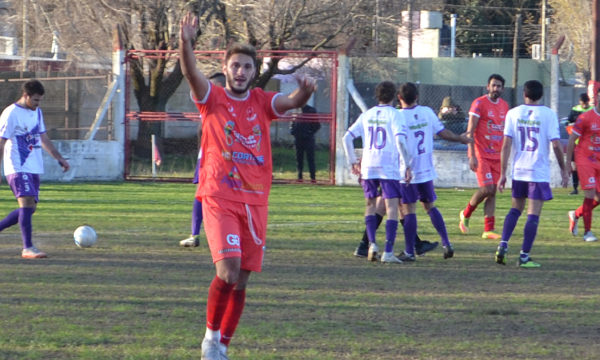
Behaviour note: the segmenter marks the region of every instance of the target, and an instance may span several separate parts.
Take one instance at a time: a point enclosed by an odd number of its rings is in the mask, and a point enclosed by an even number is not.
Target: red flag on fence
[[[162,162],[162,158],[158,148],[155,141],[153,141],[152,144],[152,148],[153,162],[157,165],[155,166],[160,166]]]

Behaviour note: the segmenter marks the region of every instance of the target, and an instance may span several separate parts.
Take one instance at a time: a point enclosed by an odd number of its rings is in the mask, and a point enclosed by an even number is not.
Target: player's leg
[[[517,181],[513,180],[512,185],[512,206],[504,220],[502,236],[495,255],[495,259],[496,263],[504,265],[506,264],[506,256],[508,249],[508,243],[517,224],[518,220],[524,209],[528,190],[527,188],[528,184],[527,182]]]
[[[305,143],[304,139],[297,137],[295,139],[296,158],[297,172],[297,179],[298,181],[302,181],[303,177],[303,165],[304,161]]]
[[[370,244],[368,236],[366,226],[361,241],[357,247],[354,252],[354,256],[359,257],[367,257],[368,253],[369,245]],[[385,203],[382,197],[378,196],[376,200],[376,210],[375,214],[376,220],[376,231],[381,223],[386,212]]]
[[[185,247],[195,247],[199,246],[199,236],[202,222],[203,218],[202,209],[202,203],[196,198],[194,198],[192,213],[191,218],[191,235],[187,238],[180,241],[180,246]]]
[[[405,248],[403,252],[397,256],[404,261],[415,261],[415,245],[417,229],[416,207],[416,203],[419,197],[417,185],[413,184],[401,184],[401,191],[402,211],[404,215],[404,222],[403,226],[405,242]]]
[[[241,269],[238,281],[231,295],[222,321],[221,338],[221,353],[225,354],[239,322],[245,305],[247,283],[251,272],[260,272],[262,268],[267,227],[268,206],[257,206],[245,205],[247,213],[246,221],[243,225],[242,234],[242,245],[243,251],[241,261]]]
[[[527,220],[524,227],[524,234],[522,246],[519,257],[518,266],[528,268],[539,267],[540,265],[532,260],[529,255],[536,237],[539,224],[539,217],[545,200],[534,195],[528,199],[528,213]],[[549,186],[545,192],[551,192]],[[542,182],[537,184],[543,184]]]
[[[444,250],[444,259],[451,258],[454,254],[454,250],[449,240],[444,219],[440,212],[435,206],[435,201],[437,200],[437,196],[435,192],[433,180],[428,182],[417,184],[417,186],[419,193],[419,199],[422,203],[426,212],[427,212],[434,227],[440,236]]]
[[[386,239],[385,248],[381,258],[381,262],[390,263],[400,263],[402,262],[395,256],[393,252],[398,226],[398,210],[400,194],[400,183],[396,180],[381,180],[382,194],[385,203],[387,220],[385,225],[386,231]]]
[[[40,258],[45,258],[47,255],[35,247],[32,240],[32,217],[37,205],[40,182],[39,174],[23,173],[16,173],[7,176],[7,180],[17,200],[19,206],[18,213],[18,222],[20,227],[23,246],[22,257],[27,259]]]
[[[548,182],[534,182],[529,184],[528,200],[529,198],[528,211],[528,217],[524,229],[524,237],[519,259],[518,264],[519,267],[530,268],[540,267],[540,264],[533,261],[529,255],[536,237],[537,231],[539,224],[539,218],[544,202],[551,200],[553,198],[551,189]]]
[[[598,240],[591,230],[592,222],[592,210],[600,204],[597,194],[600,190],[600,171],[591,166],[579,166],[579,172],[581,175],[581,187],[584,192],[584,198],[583,203],[580,207],[573,211],[568,211],[569,225],[569,230],[574,236],[578,234],[578,219],[583,217],[585,229],[583,239],[589,242]]]
[[[469,222],[470,218],[477,207],[481,203],[493,192],[493,187],[494,185],[492,172],[489,165],[489,162],[483,159],[478,159],[478,165],[476,175],[479,187],[477,191],[473,194],[465,208],[459,213],[459,229],[463,234],[467,234],[469,231]]]
[[[572,177],[573,191],[569,194],[572,195],[578,195],[579,178],[576,165],[574,159],[571,159],[572,169]]]
[[[308,163],[309,171],[311,182],[315,182],[316,180],[316,176],[315,153],[315,147],[316,145],[314,136],[310,136],[312,137],[307,138],[306,142],[307,144],[305,149],[306,153],[307,163]]]
[[[365,215],[365,225],[370,244],[367,256],[369,261],[375,261],[378,259],[379,251],[378,247],[376,243],[377,218],[375,215],[377,198],[379,195],[379,180],[377,179],[362,180],[362,185],[366,202]]]
[[[495,213],[496,201],[497,185],[500,175],[500,161],[487,161],[485,165],[487,170],[485,177],[491,177],[492,184],[486,186],[487,190],[487,195],[484,204],[484,231],[482,234],[482,238],[487,239],[497,240],[501,238],[501,235],[496,232],[495,227]]]
[[[17,208],[8,214],[4,219],[0,220],[0,231],[1,231],[5,229],[18,223],[19,215],[19,209]]]
[[[206,321],[206,332],[202,344],[202,358],[220,358],[221,325],[231,296],[240,276],[242,250],[241,249],[240,238],[242,234],[239,219],[240,214],[243,214],[242,204],[209,197],[203,200],[203,210],[207,240],[216,270],[216,274],[209,287],[207,300]]]

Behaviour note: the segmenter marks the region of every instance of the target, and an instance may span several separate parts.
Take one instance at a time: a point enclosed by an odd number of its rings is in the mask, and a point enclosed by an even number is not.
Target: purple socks
[[[193,207],[192,215],[191,230],[191,234],[194,235],[199,235],[201,226],[203,219],[202,208],[202,204],[200,201],[195,198],[194,200]]]

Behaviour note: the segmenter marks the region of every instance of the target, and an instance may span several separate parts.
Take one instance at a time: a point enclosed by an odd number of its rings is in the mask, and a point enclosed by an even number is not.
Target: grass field
[[[438,189],[438,205],[444,215],[456,252],[454,259],[443,260],[440,248],[411,264],[384,265],[351,256],[363,229],[363,197],[359,187],[277,186],[272,189],[267,249],[263,272],[251,276],[246,308],[230,350],[233,359],[600,359],[600,243],[585,243],[569,234],[566,213],[581,203],[581,197],[568,196],[568,189],[555,189],[555,199],[545,206],[532,256],[543,265],[540,269],[520,269],[514,266],[522,238],[523,216],[510,243],[509,266],[496,265],[492,259],[497,242],[479,238],[483,225],[480,208],[471,222],[472,236],[458,234],[458,213],[473,192],[469,189]],[[34,218],[34,242],[50,255],[49,259],[24,260],[19,257],[21,240],[18,226],[0,232],[0,359],[199,359],[207,291],[214,272],[206,245],[193,249],[178,248],[178,241],[189,234],[193,184],[137,183],[43,184],[40,204]],[[78,249],[72,242],[72,230],[84,223],[94,226],[100,236],[96,248]],[[438,240],[427,216],[419,210],[419,232],[423,238]],[[0,203],[0,217],[15,208],[16,202],[5,185]],[[508,194],[498,196],[497,222],[501,225],[510,203]]]

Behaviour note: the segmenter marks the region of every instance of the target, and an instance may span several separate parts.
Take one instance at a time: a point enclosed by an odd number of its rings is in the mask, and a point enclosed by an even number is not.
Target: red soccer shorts
[[[590,163],[576,162],[577,172],[580,182],[582,190],[588,190],[596,188],[596,192],[600,192],[600,169],[595,167]]]
[[[481,158],[477,158],[478,162],[478,165],[476,173],[477,178],[479,187],[482,187],[497,184],[500,174],[500,169],[501,167],[500,160],[496,160]]]
[[[260,272],[262,268],[267,227],[268,205],[250,205],[215,197],[203,197],[202,202],[203,218],[207,240],[214,263],[226,258],[241,257],[241,269],[256,272]]]

